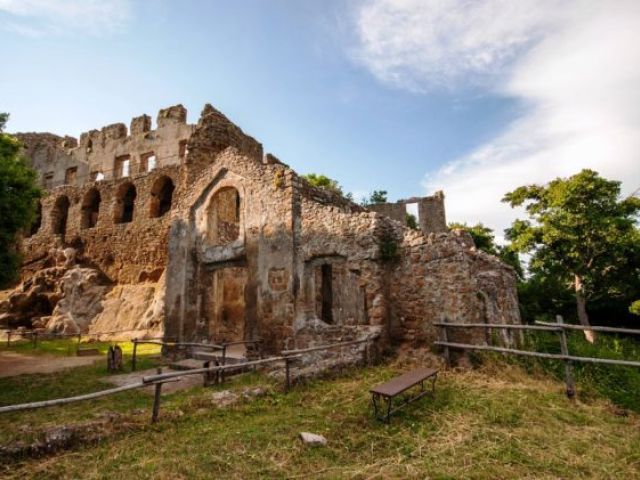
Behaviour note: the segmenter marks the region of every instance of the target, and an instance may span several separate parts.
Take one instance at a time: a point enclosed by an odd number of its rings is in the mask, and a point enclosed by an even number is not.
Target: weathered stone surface
[[[519,322],[514,272],[495,258],[477,251],[470,236],[446,229],[443,192],[375,207],[378,211],[370,211],[329,190],[315,188],[271,154],[263,155],[262,145],[208,104],[196,124],[187,124],[185,108],[179,105],[159,111],[156,131],[151,129],[148,115],[134,118],[129,133],[123,123],[84,133],[78,142],[46,134],[23,134],[26,152],[49,190],[42,202],[42,221],[23,242],[25,287],[6,301],[15,303],[23,320],[51,315],[60,297],[65,299],[59,308],[78,313],[77,326],[94,332],[121,331],[125,337],[164,333],[168,338],[222,342],[261,338],[264,353],[375,336],[378,350],[397,343],[427,347],[436,337],[435,321],[484,322]],[[72,301],[74,289],[54,286],[73,262],[100,272],[113,286],[102,301]],[[341,351],[306,356],[299,369],[321,369],[364,360],[363,345]],[[405,228],[403,216],[407,204],[417,203],[421,232]],[[51,248],[73,249],[52,259]],[[70,329],[67,313],[55,328]],[[36,309],[35,295],[47,308]],[[10,309],[0,306],[2,316],[6,319]]]
[[[109,286],[105,285],[101,273],[94,269],[77,267],[69,269],[61,279],[59,285],[61,296],[52,313],[51,318],[46,325],[46,330],[62,333],[70,333],[87,332],[92,321],[103,310],[102,303],[105,293],[109,290]]]
[[[324,436],[312,433],[306,432],[300,432],[299,436],[301,440],[305,445],[314,446],[327,446],[327,440]]]

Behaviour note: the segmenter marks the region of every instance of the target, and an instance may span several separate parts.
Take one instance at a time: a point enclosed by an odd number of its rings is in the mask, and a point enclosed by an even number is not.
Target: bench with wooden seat
[[[437,378],[438,370],[425,368],[418,368],[385,382],[370,389],[375,417],[388,423],[390,419],[390,415],[407,404],[416,400],[427,394],[435,394],[435,383]],[[397,396],[420,384],[420,389],[418,393],[405,399],[398,407],[392,408],[393,399]],[[425,390],[424,382],[428,380],[431,381],[431,390]],[[383,405],[381,401],[386,401],[386,413]],[[382,413],[382,416],[378,413]]]

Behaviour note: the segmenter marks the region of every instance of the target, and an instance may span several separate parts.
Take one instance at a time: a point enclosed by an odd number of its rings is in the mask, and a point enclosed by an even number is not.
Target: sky
[[[335,179],[358,199],[374,190],[387,190],[390,201],[444,190],[448,221],[482,223],[494,229],[499,239],[514,218],[523,214],[500,202],[504,194],[520,185],[547,182],[591,167],[609,178],[620,180],[626,195],[640,187],[640,0],[226,0],[0,0],[0,111],[10,112],[8,131],[45,131],[72,136],[145,113],[154,118],[160,108],[181,103],[189,110],[188,122],[196,122],[205,103],[211,103],[272,153],[300,173],[322,173]]]

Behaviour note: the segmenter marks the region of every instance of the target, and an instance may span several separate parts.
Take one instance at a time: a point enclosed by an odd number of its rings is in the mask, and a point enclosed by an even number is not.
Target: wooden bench
[[[374,410],[374,414],[377,419],[386,421],[388,423],[390,420],[390,415],[407,404],[420,398],[427,394],[435,394],[435,383],[437,378],[438,370],[425,368],[419,368],[394,378],[382,384],[376,386],[370,389]],[[397,396],[420,384],[420,391],[415,395],[405,398],[401,405],[392,408],[393,399]],[[431,391],[425,390],[424,384],[426,380],[431,380]],[[383,399],[386,403],[386,413],[382,403]],[[383,414],[381,417],[379,412]]]

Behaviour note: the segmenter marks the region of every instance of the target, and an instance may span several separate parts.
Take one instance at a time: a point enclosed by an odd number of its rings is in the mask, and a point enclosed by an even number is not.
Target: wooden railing
[[[130,390],[151,386],[155,386],[154,399],[151,419],[152,423],[158,421],[162,386],[165,383],[177,381],[186,376],[197,375],[203,375],[205,386],[212,374],[222,373],[233,369],[259,366],[274,363],[283,362],[285,366],[285,391],[289,391],[291,387],[290,365],[307,353],[323,350],[329,350],[341,347],[367,342],[367,348],[369,343],[374,341],[378,337],[369,337],[365,339],[341,342],[305,349],[284,351],[278,356],[246,362],[240,364],[209,366],[183,371],[163,373],[161,368],[158,368],[156,374],[143,377],[141,381],[106,390],[71,397],[19,404],[0,407],[0,414],[5,413],[49,407],[94,399]],[[215,344],[167,342],[152,340],[134,340],[134,357],[132,357],[132,369],[135,370],[135,360],[136,344],[156,344],[166,346],[188,346],[200,348],[207,347],[216,350],[222,349],[226,344],[219,345]],[[242,343],[255,343],[260,340],[253,341],[231,342],[225,346]],[[368,348],[365,359],[369,359]]]
[[[586,326],[568,324],[564,323],[561,316],[556,316],[556,323],[538,322],[534,325],[522,324],[464,323],[438,322],[434,324],[441,329],[441,340],[434,342],[435,345],[442,347],[447,365],[451,365],[450,349],[490,351],[519,356],[526,356],[560,361],[564,362],[566,393],[571,399],[575,394],[575,384],[573,376],[573,362],[577,362],[636,367],[640,367],[640,361],[623,360],[591,357],[572,356],[569,351],[566,330],[593,331],[634,335],[640,335],[640,329],[635,329],[599,326]],[[492,329],[557,332],[559,336],[561,354],[530,351],[483,344],[484,345],[453,342],[449,341],[449,331],[451,329]]]

